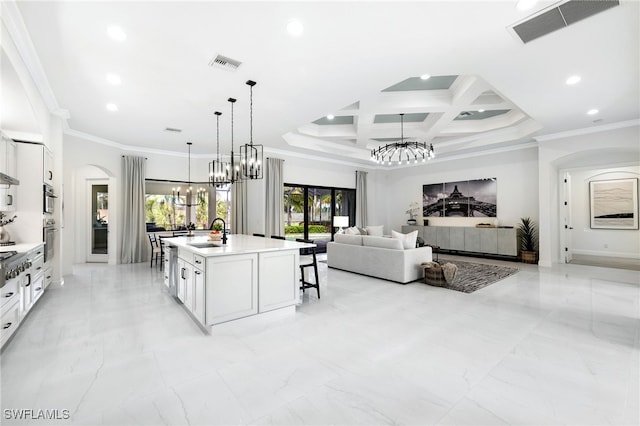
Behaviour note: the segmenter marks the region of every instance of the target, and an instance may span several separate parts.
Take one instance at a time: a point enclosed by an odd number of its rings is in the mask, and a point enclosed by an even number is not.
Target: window
[[[229,216],[231,191],[230,187],[213,189],[208,183],[192,183],[193,197],[186,197],[187,182],[165,181],[146,179],[145,216],[148,230],[173,230],[186,229],[189,224],[193,223],[196,229],[209,229],[210,224],[215,217],[222,217],[229,227]],[[209,200],[215,200],[215,204]],[[192,207],[186,204],[194,204]]]
[[[312,240],[318,245],[317,252],[326,252],[326,242],[331,240],[335,230],[332,225],[334,216],[349,216],[351,225],[355,224],[355,189],[350,189],[288,184],[284,185],[284,221],[285,235],[287,239],[303,238]]]

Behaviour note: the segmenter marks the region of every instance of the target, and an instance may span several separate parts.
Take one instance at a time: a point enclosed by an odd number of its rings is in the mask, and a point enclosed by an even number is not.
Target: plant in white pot
[[[536,223],[528,217],[524,218],[521,218],[521,222],[519,226],[520,256],[523,263],[535,264],[538,260],[538,233]]]
[[[10,243],[10,238],[11,238],[9,233],[5,228],[5,226],[13,222],[17,217],[16,215],[9,219],[4,219],[9,216],[7,216],[2,212],[0,212],[0,244],[6,244]]]

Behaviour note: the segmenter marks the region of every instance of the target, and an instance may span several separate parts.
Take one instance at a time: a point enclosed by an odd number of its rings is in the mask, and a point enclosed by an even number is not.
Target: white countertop
[[[42,242],[38,242],[40,243],[22,243],[13,245],[5,246],[0,246],[0,252],[17,251],[15,252],[22,253],[27,252],[32,250],[37,247],[45,244]]]
[[[207,236],[179,237],[168,238],[164,239],[165,243],[192,251],[192,252],[205,257],[229,255],[263,252],[289,250],[299,250],[300,248],[315,247],[315,244],[303,243],[293,241],[251,236],[240,234],[227,235],[227,242],[224,246],[221,241],[209,241]],[[193,246],[194,242],[195,244],[206,243],[212,243],[220,246],[201,248]]]

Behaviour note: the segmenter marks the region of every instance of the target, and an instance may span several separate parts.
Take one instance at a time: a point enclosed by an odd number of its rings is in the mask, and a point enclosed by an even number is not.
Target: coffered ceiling
[[[237,98],[234,114],[234,142],[236,146],[249,140],[249,79],[255,80],[253,139],[273,153],[287,151],[360,163],[368,162],[370,149],[400,138],[399,114],[404,113],[404,136],[433,143],[438,158],[496,149],[510,149],[529,143],[535,136],[637,119],[640,115],[639,2],[630,0],[524,44],[509,27],[558,4],[541,1],[532,9],[521,12],[514,1],[323,2],[217,1],[143,2],[3,1],[3,13],[21,20],[44,73],[32,68],[34,79],[49,86],[56,100],[52,108],[69,110],[68,131],[144,149],[184,152],[186,141],[193,141],[193,155],[207,156],[215,153],[215,111],[222,111],[220,135],[223,152],[231,149],[230,97]],[[305,29],[300,36],[291,36],[285,27],[295,18]],[[214,61],[218,54],[241,63],[235,71]],[[106,33],[111,26],[121,27],[127,38],[117,42]],[[2,87],[17,84],[3,65]],[[573,75],[581,75],[580,83],[567,86],[566,79]],[[108,83],[106,75],[117,74],[120,84]],[[117,105],[117,111],[106,110],[108,102]],[[2,126],[21,126],[4,121]]]

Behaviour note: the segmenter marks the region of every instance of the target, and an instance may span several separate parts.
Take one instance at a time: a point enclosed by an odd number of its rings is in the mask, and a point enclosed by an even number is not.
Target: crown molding
[[[67,117],[60,116],[58,112],[63,111],[60,107],[55,97],[29,34],[15,0],[3,0],[1,18],[17,50],[49,112],[59,116],[63,119],[63,128],[68,128]]]
[[[584,128],[544,135],[534,137],[535,141],[541,142],[583,135],[619,129],[629,127],[640,126],[640,119],[631,120]]]

